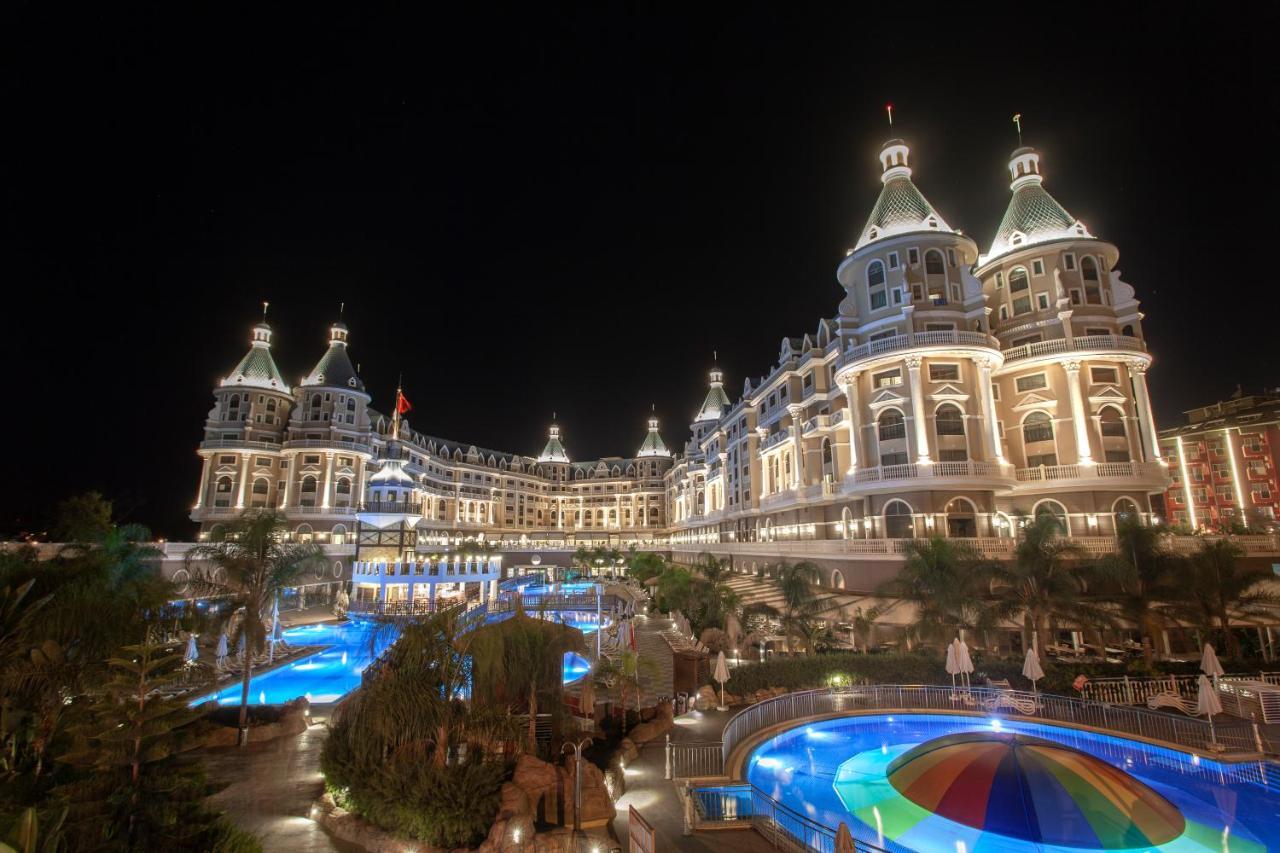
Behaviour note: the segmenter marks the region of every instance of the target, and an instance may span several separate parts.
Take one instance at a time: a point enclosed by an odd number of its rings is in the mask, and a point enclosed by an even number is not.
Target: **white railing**
[[[999,350],[999,341],[994,337],[982,332],[955,330],[918,332],[908,335],[899,335],[866,343],[846,350],[842,362],[848,364],[864,359],[902,350],[928,347],[951,346],[973,346],[995,350]]]
[[[1198,693],[1198,675],[1170,675],[1157,678],[1097,678],[1086,683],[1082,692],[1085,698],[1114,704],[1145,705],[1153,696],[1171,693],[1194,703]],[[1257,681],[1280,686],[1280,672],[1261,671],[1257,673],[1223,675],[1219,681]],[[1222,691],[1221,698],[1227,711],[1245,718],[1248,714],[1241,708],[1238,695],[1230,691]]]
[[[1074,337],[1070,343],[1064,339],[1040,341],[1008,348],[1003,350],[1005,364],[1024,359],[1071,352],[1116,350],[1146,352],[1145,342],[1135,337],[1118,335],[1088,335]]]
[[[827,414],[820,414],[806,420],[802,426],[802,433],[806,435],[816,430],[822,430],[830,428],[832,425],[831,415]]]
[[[372,447],[367,444],[343,441],[336,439],[299,439],[297,440],[288,440],[283,443],[284,449],[306,449],[310,448],[347,451],[353,452],[372,453]]]
[[[791,434],[789,429],[785,429],[767,436],[761,443],[759,448],[761,452],[769,449],[777,445],[786,440],[791,438]]]
[[[217,440],[208,440],[201,442],[200,449],[248,449],[276,451],[281,450],[281,444],[263,441],[255,441],[236,439],[219,439]]]
[[[1016,479],[1021,482],[1051,482],[1055,481],[1096,478],[1167,478],[1167,468],[1158,462],[1131,462],[1106,462],[1089,465],[1074,464],[1021,468],[1016,470]]]
[[[414,582],[418,579],[429,579],[435,582],[483,581],[500,579],[501,567],[496,561],[475,560],[458,562],[406,561],[402,562],[358,561],[352,563],[353,580],[357,582],[382,578],[395,578],[397,582]]]
[[[764,729],[813,717],[861,712],[942,711],[989,716],[993,714],[1045,723],[1064,723],[1158,742],[1178,749],[1243,754],[1275,752],[1275,745],[1264,742],[1255,726],[1246,721],[1219,719],[1212,728],[1208,721],[1108,703],[1047,694],[976,687],[960,691],[944,686],[918,685],[865,685],[845,688],[830,688],[792,693],[757,703],[738,714],[726,725],[722,737],[723,771],[731,772],[736,751]]]
[[[910,463],[894,465],[860,468],[856,470],[853,483],[879,482],[906,479],[932,478],[983,477],[1009,478],[1011,469],[994,462],[971,461],[953,462],[948,461],[929,464]]]

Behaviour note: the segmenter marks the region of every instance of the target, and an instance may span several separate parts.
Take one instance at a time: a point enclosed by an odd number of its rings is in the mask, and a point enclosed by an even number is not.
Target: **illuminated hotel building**
[[[1277,498],[1280,488],[1277,471],[1280,460],[1280,389],[1253,395],[1238,394],[1228,400],[1187,411],[1188,423],[1160,432],[1162,452],[1168,460],[1173,481],[1166,495],[1170,524],[1215,532],[1245,527],[1258,532],[1275,530]]]
[[[968,539],[988,553],[1004,556],[1023,519],[1049,511],[1074,538],[1111,537],[1122,514],[1156,515],[1169,480],[1146,387],[1150,362],[1135,290],[1120,278],[1117,247],[1092,234],[1045,189],[1038,152],[1020,147],[1008,162],[1012,198],[984,255],[973,238],[952,226],[914,184],[907,143],[892,139],[879,153],[882,189],[835,275],[847,295],[810,333],[781,340],[776,362],[764,376],[746,379],[732,398],[718,366],[680,454],[668,453],[654,419],[634,455],[573,462],[556,425],[538,456],[494,451],[421,433],[377,411],[349,358],[347,327],[334,324],[327,349],[310,373],[293,387],[284,381],[271,355],[271,328],[259,323],[244,359],[217,385],[200,450],[204,466],[192,515],[204,536],[245,509],[273,507],[285,513],[294,536],[345,547],[358,538],[362,554],[409,559],[477,539],[509,550],[568,550],[580,544],[648,547],[683,555],[706,549],[731,557],[739,567],[801,555],[831,565],[900,557],[902,540],[935,535]],[[869,576],[855,570],[847,579],[865,588]],[[843,569],[828,579],[837,588],[847,582]]]
[[[833,317],[820,320],[809,334],[782,339],[776,362],[765,376],[746,379],[736,403],[722,393],[723,373],[713,370],[711,391],[693,423],[692,436],[667,476],[670,542],[676,552],[705,548],[747,558],[897,554],[893,540],[939,535],[985,542],[1014,535],[1020,519],[1048,511],[1059,517],[1073,537],[1108,536],[1123,513],[1150,516],[1168,481],[1147,391],[1146,372],[1151,364],[1134,289],[1120,278],[1117,247],[1094,236],[1045,190],[1038,152],[1020,147],[1008,161],[1012,197],[987,252],[946,220],[913,183],[907,144],[893,139],[879,153],[883,189],[835,275],[847,294]]]

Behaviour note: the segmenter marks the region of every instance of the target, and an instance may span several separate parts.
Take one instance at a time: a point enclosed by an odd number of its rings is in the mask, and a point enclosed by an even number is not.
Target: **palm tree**
[[[1264,569],[1241,565],[1238,561],[1245,552],[1227,538],[1202,541],[1199,551],[1186,562],[1180,584],[1185,592],[1177,606],[1177,611],[1208,634],[1217,625],[1230,657],[1238,657],[1241,650],[1239,640],[1231,629],[1232,616],[1258,616],[1280,604],[1280,599],[1264,587],[1272,575]]]
[[[989,587],[977,553],[966,544],[940,537],[908,542],[905,563],[898,575],[880,586],[879,594],[908,601],[917,607],[916,623],[908,631],[925,642],[949,643],[958,629],[974,629],[984,622]]]
[[[313,543],[294,543],[284,539],[285,519],[272,510],[245,514],[226,527],[223,537],[214,542],[198,545],[188,551],[186,557],[188,564],[199,562],[208,564],[213,572],[198,572],[197,586],[230,595],[234,603],[244,608],[244,617],[237,626],[234,639],[238,645],[242,637],[246,647],[245,664],[243,669],[239,725],[241,746],[248,741],[248,701],[252,669],[252,656],[264,650],[270,629],[264,620],[275,597],[324,556],[321,548]],[[214,577],[220,570],[223,577]]]
[[[1113,606],[1120,618],[1137,626],[1144,639],[1144,653],[1148,661],[1152,659],[1154,642],[1164,625],[1164,620],[1174,612],[1175,603],[1185,596],[1180,578],[1185,574],[1184,559],[1167,551],[1161,544],[1161,528],[1144,524],[1136,518],[1123,518],[1117,528],[1117,552],[1105,558],[1096,566],[1093,574],[1099,582],[1098,596]]]
[[[1084,555],[1078,547],[1060,538],[1063,523],[1050,513],[1043,513],[1026,525],[1011,564],[995,563],[987,569],[998,601],[989,614],[993,618],[1022,618],[1024,622],[1024,639],[1035,643],[1043,651],[1047,644],[1050,622],[1061,619],[1093,623],[1106,622],[1107,612],[1082,601],[1085,571],[1079,560]]]
[[[704,551],[699,554],[695,561],[693,568],[699,572],[709,581],[714,584],[723,579],[728,573],[730,560],[717,558],[709,552]]]
[[[806,638],[810,637],[814,629],[811,623],[819,608],[814,587],[820,582],[820,568],[810,561],[802,561],[794,564],[779,563],[776,568],[776,584],[782,595],[783,607],[780,614],[783,630],[788,638],[795,637],[800,638],[810,653],[814,653],[814,647]]]
[[[628,696],[634,689],[637,714],[642,706],[641,675],[653,675],[658,670],[653,660],[641,657],[637,652],[625,649],[612,658],[603,658],[596,663],[591,676],[598,687],[607,688],[615,686],[619,689],[620,699],[624,714],[623,721],[624,732],[626,727],[626,710],[628,706]]]

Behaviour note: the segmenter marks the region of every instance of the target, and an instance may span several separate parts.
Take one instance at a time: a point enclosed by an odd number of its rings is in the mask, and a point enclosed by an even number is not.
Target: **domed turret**
[[[658,432],[659,428],[659,422],[656,416],[651,416],[648,420],[648,432],[638,452],[636,457],[669,457],[670,453]]]
[[[340,321],[331,325],[328,349],[301,384],[307,386],[345,387],[364,392],[366,387],[357,375],[348,352],[348,328]]]
[[[885,143],[878,155],[882,166],[882,190],[855,245],[855,251],[873,241],[898,234],[922,231],[952,231],[911,180],[912,171],[909,165],[909,147],[902,139],[892,139]]]
[[[1011,178],[1012,197],[984,262],[1024,246],[1053,240],[1092,237],[1084,225],[1070,215],[1044,188],[1040,165],[1040,155],[1032,147],[1020,147],[1011,154],[1008,166]]]
[[[709,421],[718,421],[731,406],[731,402],[723,387],[724,374],[718,367],[714,367],[709,373],[710,387],[702,405],[696,417],[694,422]]]
[[[286,393],[290,390],[279,371],[270,352],[272,330],[264,320],[253,327],[250,349],[229,375],[220,381],[220,387],[250,387],[276,390]]]
[[[570,460],[560,438],[560,428],[553,422],[550,427],[548,440],[542,452],[538,458],[538,462],[549,463],[568,463]]]

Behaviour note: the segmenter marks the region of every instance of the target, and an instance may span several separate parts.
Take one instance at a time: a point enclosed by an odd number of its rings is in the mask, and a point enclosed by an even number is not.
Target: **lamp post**
[[[573,749],[575,756],[574,816],[573,823],[573,830],[575,835],[581,831],[581,820],[580,816],[582,799],[582,749],[592,742],[592,738],[587,737],[576,743],[565,743],[562,747],[562,753],[569,748]]]

